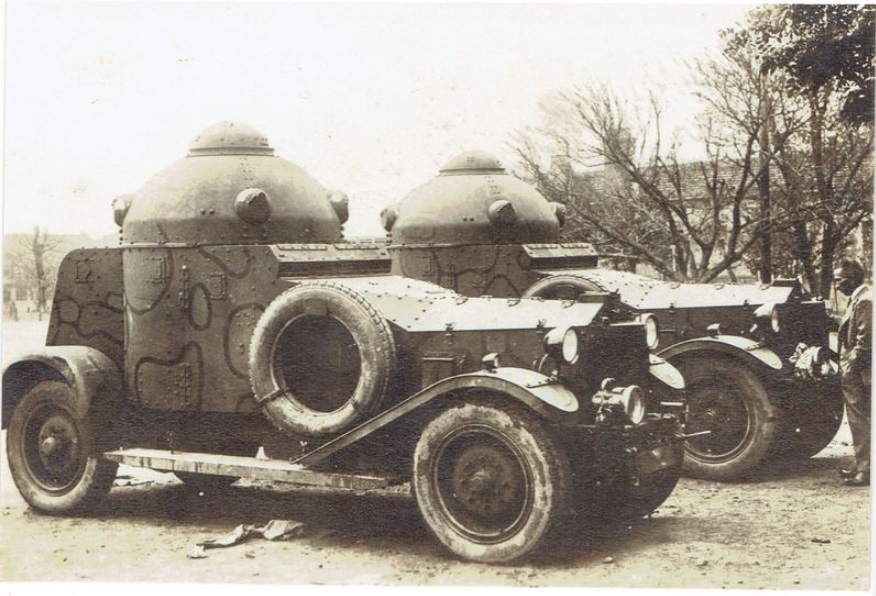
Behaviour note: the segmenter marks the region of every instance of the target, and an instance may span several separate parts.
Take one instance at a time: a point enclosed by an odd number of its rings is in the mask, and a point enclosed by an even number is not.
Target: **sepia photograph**
[[[385,2],[8,2],[4,5],[2,403],[0,407],[0,592],[119,593],[170,589],[207,593],[321,587],[478,589],[557,588],[643,592],[662,590],[868,593],[873,589],[870,467],[876,6],[866,4]]]

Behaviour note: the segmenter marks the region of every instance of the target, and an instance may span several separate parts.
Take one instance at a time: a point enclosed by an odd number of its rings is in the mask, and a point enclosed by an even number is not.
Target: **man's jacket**
[[[838,337],[840,345],[840,364],[843,375],[854,374],[860,374],[863,382],[869,386],[871,379],[872,319],[872,289],[866,285],[862,285],[852,294],[844,316],[840,324]]]

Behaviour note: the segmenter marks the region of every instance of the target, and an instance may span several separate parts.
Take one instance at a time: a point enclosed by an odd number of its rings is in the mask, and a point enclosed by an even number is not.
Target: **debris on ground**
[[[189,559],[199,559],[206,558],[205,550],[203,546],[198,545],[192,548],[186,555]]]
[[[296,537],[300,535],[304,526],[302,522],[291,520],[271,520],[264,527],[254,529],[253,532],[260,534],[267,540],[286,540]]]
[[[829,539],[817,537],[812,537],[811,542],[819,544],[830,544],[831,540]]]
[[[199,542],[187,555],[188,558],[197,559],[206,557],[205,549],[229,547],[243,542],[255,535],[271,541],[289,540],[300,535],[304,526],[302,522],[291,520],[272,520],[260,528],[252,524],[240,524],[230,532],[220,537]]]

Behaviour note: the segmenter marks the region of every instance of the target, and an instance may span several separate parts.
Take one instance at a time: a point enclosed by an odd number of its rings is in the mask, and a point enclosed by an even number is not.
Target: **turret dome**
[[[116,221],[122,226],[122,242],[133,244],[175,243],[205,245],[226,244],[330,243],[341,239],[341,207],[346,210],[346,203],[331,199],[337,195],[321,185],[302,168],[275,155],[265,135],[244,123],[220,122],[207,128],[196,137],[189,149],[188,155],[153,176],[138,192],[115,202]]]

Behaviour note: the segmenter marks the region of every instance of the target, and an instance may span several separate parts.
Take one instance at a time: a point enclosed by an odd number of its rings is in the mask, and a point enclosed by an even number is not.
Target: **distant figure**
[[[844,315],[841,321],[838,334],[843,395],[854,446],[855,458],[855,469],[839,471],[846,486],[870,486],[870,443],[872,312],[872,292],[870,287],[864,283],[864,273],[862,265],[854,260],[844,259],[834,273],[837,290],[850,298]]]
[[[15,301],[11,300],[9,303],[8,311],[9,319],[12,321],[19,321],[18,316],[17,307]]]

